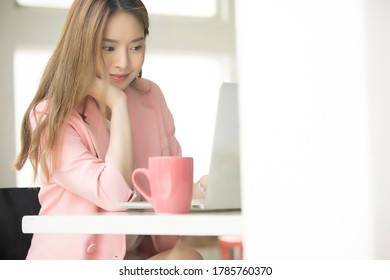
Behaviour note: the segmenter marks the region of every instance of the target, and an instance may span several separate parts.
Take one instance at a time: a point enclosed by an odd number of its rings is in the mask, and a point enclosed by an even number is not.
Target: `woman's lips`
[[[128,78],[129,74],[110,74],[110,76],[113,81],[120,82],[126,80]]]

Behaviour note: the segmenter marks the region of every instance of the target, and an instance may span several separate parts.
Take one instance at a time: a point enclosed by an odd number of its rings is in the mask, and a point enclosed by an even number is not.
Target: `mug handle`
[[[140,192],[142,196],[146,198],[147,201],[151,202],[151,194],[146,192],[142,186],[143,185],[138,184],[136,178],[139,175],[145,175],[145,176],[150,183],[149,174],[149,170],[145,168],[138,168],[134,170],[132,174],[132,182],[135,188]]]

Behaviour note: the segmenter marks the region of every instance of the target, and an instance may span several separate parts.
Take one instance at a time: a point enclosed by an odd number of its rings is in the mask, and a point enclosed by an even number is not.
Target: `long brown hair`
[[[21,170],[28,158],[32,162],[34,173],[34,181],[37,177],[39,165],[48,182],[56,167],[58,160],[58,151],[62,144],[60,140],[62,128],[66,119],[80,102],[86,98],[89,89],[96,76],[96,59],[98,64],[104,65],[101,51],[104,29],[109,17],[116,12],[125,11],[134,15],[143,26],[145,36],[149,35],[149,20],[147,11],[141,0],[75,0],[70,8],[58,42],[42,76],[38,89],[22,120],[21,131],[21,149],[15,163],[15,169]],[[31,125],[30,114],[42,100],[47,100],[47,106],[44,117],[37,120],[37,127],[33,130]],[[99,106],[104,114],[103,102]],[[107,73],[103,73],[103,78],[107,79]]]

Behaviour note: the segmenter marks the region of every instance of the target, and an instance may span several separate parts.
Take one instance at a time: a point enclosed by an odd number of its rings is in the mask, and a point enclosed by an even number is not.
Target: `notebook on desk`
[[[192,200],[191,211],[211,211],[234,210],[241,210],[240,166],[239,139],[238,91],[237,83],[223,83],[220,89],[218,103],[217,114],[215,126],[210,166],[208,177],[208,183],[206,197],[204,200]],[[148,202],[142,201],[134,202],[115,203],[119,207],[125,207],[131,209],[153,209],[152,205]]]

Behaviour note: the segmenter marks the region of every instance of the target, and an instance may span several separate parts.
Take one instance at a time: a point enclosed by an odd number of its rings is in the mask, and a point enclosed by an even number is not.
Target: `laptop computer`
[[[238,87],[236,83],[223,83],[220,88],[212,149],[208,179],[208,184],[205,200],[194,199],[192,202],[191,210],[196,211],[233,210],[241,209],[240,167],[239,136],[238,94]],[[142,210],[153,209],[151,203],[144,201],[136,201],[132,202],[124,202],[114,204],[119,207]]]
[[[204,207],[205,210],[216,210],[241,209],[240,167],[239,136],[238,92],[238,87],[236,83],[223,83],[220,89],[214,135],[208,180],[207,192]]]

